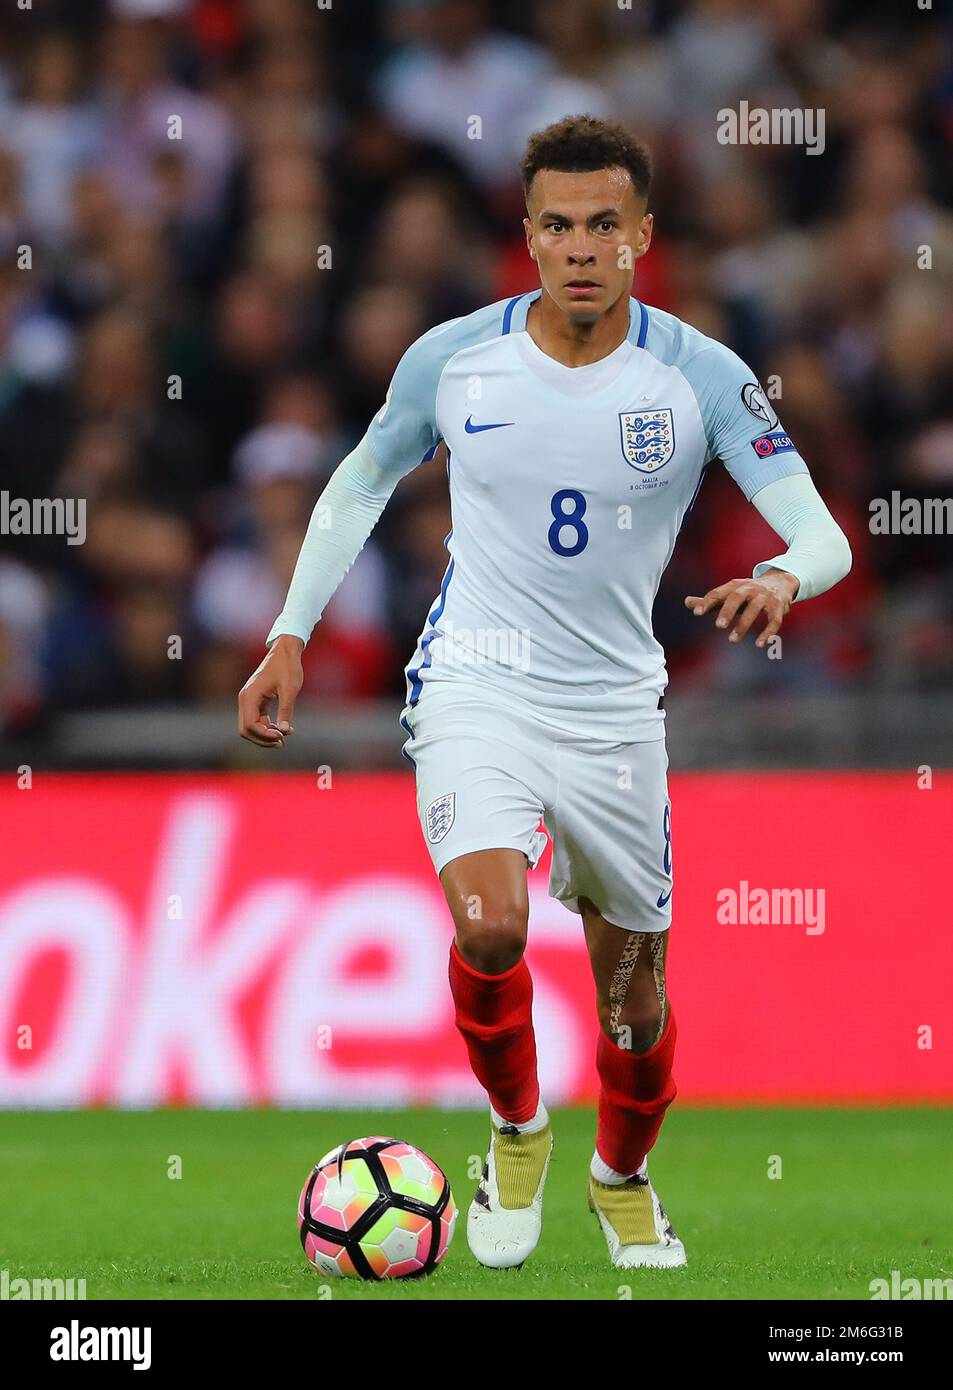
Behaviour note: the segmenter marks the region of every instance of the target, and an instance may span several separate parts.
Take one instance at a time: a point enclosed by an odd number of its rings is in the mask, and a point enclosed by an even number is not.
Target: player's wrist
[[[286,651],[300,657],[305,647],[305,640],[294,634],[280,634],[269,646],[269,651]]]
[[[760,577],[763,582],[768,582],[773,589],[784,594],[792,603],[800,587],[800,581],[797,576],[789,571],[778,568],[771,568],[763,573]]]

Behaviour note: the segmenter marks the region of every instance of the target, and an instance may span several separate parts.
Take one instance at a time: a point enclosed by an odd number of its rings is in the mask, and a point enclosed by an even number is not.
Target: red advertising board
[[[420,834],[411,775],[335,775],[333,780],[277,772],[255,776],[35,776],[32,787],[0,790],[0,1106],[111,1104],[465,1105],[481,1100],[453,1026],[445,973],[451,925]],[[953,916],[950,887],[953,793],[948,777],[929,789],[907,774],[686,774],[672,776],[675,889],[668,986],[680,1026],[676,1078],[685,1101],[953,1101]],[[544,1097],[551,1103],[590,1100],[595,1093],[593,992],[578,918],[547,896],[549,852],[531,878],[530,960]]]

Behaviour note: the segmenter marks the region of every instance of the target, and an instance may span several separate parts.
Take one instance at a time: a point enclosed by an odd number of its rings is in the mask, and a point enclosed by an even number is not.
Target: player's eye
[[[547,224],[547,229],[551,231],[560,231],[564,229],[564,224],[555,221]]]
[[[599,231],[610,231],[614,229],[617,224],[611,220],[603,220],[599,225]]]

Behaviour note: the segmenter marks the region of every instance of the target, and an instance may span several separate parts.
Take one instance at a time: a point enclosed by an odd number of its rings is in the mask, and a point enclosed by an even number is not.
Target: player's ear
[[[650,246],[654,227],[654,215],[647,212],[641,221],[635,252],[637,258],[645,255]]]
[[[533,243],[533,236],[532,223],[530,217],[524,217],[523,222],[527,246],[530,257],[534,260],[536,259]]]

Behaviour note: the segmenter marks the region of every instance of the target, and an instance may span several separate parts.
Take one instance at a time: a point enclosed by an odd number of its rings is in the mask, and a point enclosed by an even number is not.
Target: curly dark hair
[[[621,166],[628,171],[637,194],[646,198],[651,182],[651,162],[647,151],[622,125],[596,118],[588,114],[570,115],[530,136],[521,167],[524,192],[527,196],[535,175],[543,169],[582,172]]]

